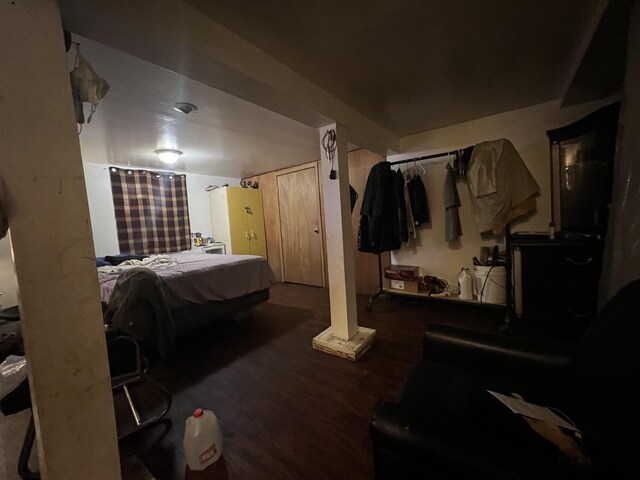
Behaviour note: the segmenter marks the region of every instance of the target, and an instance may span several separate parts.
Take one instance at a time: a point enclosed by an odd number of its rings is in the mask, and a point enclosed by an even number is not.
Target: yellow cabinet
[[[262,194],[261,190],[236,187],[224,187],[209,191],[213,239],[225,243],[227,253],[238,254],[250,254],[266,257],[266,246],[263,209]]]

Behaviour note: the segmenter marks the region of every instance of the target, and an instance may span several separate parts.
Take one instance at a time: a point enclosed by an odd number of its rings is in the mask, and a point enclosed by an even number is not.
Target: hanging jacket
[[[406,212],[406,223],[408,232],[408,236],[407,245],[410,245],[412,237],[413,239],[417,239],[417,231],[412,213],[410,197],[409,191],[409,187],[410,179],[405,180],[404,193],[404,197]]]
[[[445,209],[445,240],[450,243],[458,240],[462,232],[458,209],[461,205],[456,184],[456,178],[454,168],[447,164],[446,169],[446,175],[443,190],[443,201]]]
[[[399,249],[401,245],[399,233],[398,218],[398,209],[395,191],[395,181],[396,175],[392,170],[389,162],[383,161],[373,166],[368,177],[362,203],[360,225],[358,233],[358,251],[376,253]]]
[[[480,233],[491,230],[497,235],[512,219],[535,209],[535,198],[531,198],[539,192],[540,188],[512,143],[506,139],[482,142],[474,146],[467,172],[467,180],[474,212],[474,217]]]
[[[398,224],[399,240],[402,242],[408,242],[409,236],[407,221],[407,211],[404,194],[405,181],[404,176],[399,168],[395,175],[394,186],[395,191],[394,191],[398,208]]]
[[[413,176],[409,182],[409,193],[411,204],[411,208],[414,220],[416,226],[430,222],[429,221],[429,215],[428,204],[424,185],[420,176],[416,174]]]

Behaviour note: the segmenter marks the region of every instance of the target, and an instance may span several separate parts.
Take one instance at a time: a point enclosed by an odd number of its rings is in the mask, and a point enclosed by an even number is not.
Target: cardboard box
[[[384,273],[385,278],[396,280],[408,281],[413,282],[417,281],[420,274],[420,269],[418,266],[402,265],[390,265],[385,268]]]
[[[397,280],[391,279],[390,284],[391,290],[402,291],[406,293],[418,293],[418,282],[416,281]]]

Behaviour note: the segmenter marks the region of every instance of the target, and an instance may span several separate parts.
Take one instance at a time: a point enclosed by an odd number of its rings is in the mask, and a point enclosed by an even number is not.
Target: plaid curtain
[[[167,173],[109,167],[120,253],[127,252],[141,254],[156,254],[191,249],[186,176]]]

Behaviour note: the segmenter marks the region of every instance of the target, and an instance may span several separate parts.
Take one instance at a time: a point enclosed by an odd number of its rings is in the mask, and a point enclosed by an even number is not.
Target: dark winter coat
[[[376,253],[386,251],[399,249],[401,245],[398,221],[398,205],[395,192],[395,183],[396,175],[389,162],[384,161],[373,166],[368,177],[362,203],[360,225],[358,235],[358,247],[359,251]]]

